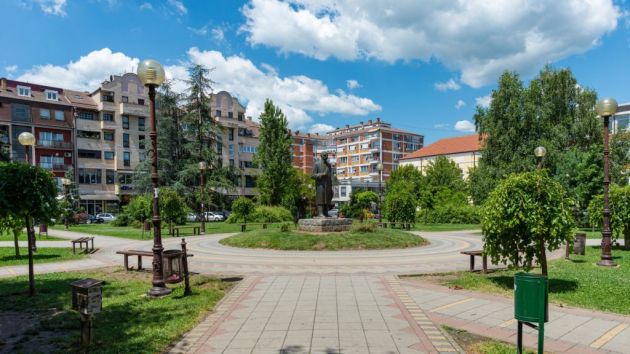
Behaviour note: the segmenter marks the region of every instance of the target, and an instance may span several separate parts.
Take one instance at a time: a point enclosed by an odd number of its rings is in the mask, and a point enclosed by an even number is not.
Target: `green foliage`
[[[128,226],[134,220],[128,213],[122,212],[117,215],[115,219],[111,222],[111,225],[115,226],[120,227]]]
[[[600,145],[595,144],[586,149],[581,149],[573,147],[562,153],[562,157],[558,165],[556,178],[576,201],[576,213],[581,215],[581,211],[585,210],[594,196],[601,193],[603,189],[603,171],[602,167],[603,163],[603,158]]]
[[[352,227],[352,231],[358,233],[372,233],[376,231],[377,229],[377,224],[373,222],[368,222],[364,223],[361,223]]]
[[[630,173],[630,132],[620,132],[612,135],[610,142],[610,174],[611,182],[623,186],[628,184],[628,173]]]
[[[271,223],[292,221],[293,217],[290,211],[283,207],[279,206],[273,206],[257,205],[252,215],[252,219],[256,222],[260,222]]]
[[[472,205],[463,205],[445,204],[447,205],[439,206],[433,209],[423,209],[417,213],[417,222],[424,224],[478,224],[480,221],[480,208]]]
[[[152,197],[149,195],[138,195],[133,198],[127,206],[125,206],[124,211],[134,220],[143,223],[147,220],[151,218],[152,214]]]
[[[481,215],[481,222],[484,244],[484,250],[492,259],[493,263],[508,262],[515,266],[521,265],[527,270],[531,269],[532,261],[536,259],[540,262],[543,274],[547,274],[545,249],[552,251],[558,249],[561,245],[572,237],[572,232],[575,226],[572,211],[573,204],[563,187],[543,170],[512,175],[502,181],[490,195],[484,204]]]
[[[609,194],[610,224],[614,239],[625,234],[627,238],[630,237],[630,206],[630,186],[620,187],[616,185],[611,185]],[[603,195],[595,196],[588,207],[588,213],[589,221],[592,227],[602,228],[603,218]]]
[[[235,223],[250,222],[254,219],[252,217],[255,208],[254,204],[251,199],[241,196],[235,200],[232,204],[232,211],[229,216],[226,222],[231,223]]]
[[[293,168],[290,176],[286,183],[288,186],[281,205],[290,210],[292,215],[299,214],[301,218],[311,212],[311,208],[315,203],[315,181],[311,176],[299,169]]]
[[[280,231],[283,232],[289,232],[291,227],[291,224],[289,223],[282,223],[280,227]]]
[[[286,182],[292,180],[293,174],[293,170],[291,156],[292,139],[288,129],[288,122],[285,116],[281,110],[273,104],[272,100],[266,100],[264,110],[260,117],[259,145],[255,157],[255,161],[262,171],[258,178],[257,183],[260,195],[260,203],[266,205],[280,205],[285,201],[292,198],[286,195],[291,193],[292,184]]]
[[[392,171],[390,175],[385,184],[386,191],[390,190],[400,183],[410,186],[413,195],[416,200],[419,200],[422,190],[425,188],[426,182],[420,170],[412,165],[406,165],[400,166]]]
[[[159,193],[160,203],[160,215],[162,220],[172,225],[173,223],[178,224],[185,224],[188,210],[182,197],[174,190],[170,188],[161,188]]]
[[[391,222],[404,222],[413,223],[415,220],[417,201],[414,197],[413,185],[397,182],[389,189],[385,197],[383,209],[384,209],[385,218]]]
[[[345,217],[358,218],[362,222],[366,219],[372,207],[372,203],[377,203],[379,198],[377,194],[371,191],[356,191],[351,194],[349,203],[342,206],[340,211],[344,214]]]
[[[455,162],[443,156],[439,156],[435,160],[431,161],[425,172],[424,185],[420,193],[419,205],[423,208],[431,209],[443,204],[448,203],[467,204],[466,189],[466,184],[463,179],[462,172]]]
[[[57,189],[52,174],[48,171],[37,166],[33,166],[22,163],[8,163],[0,162],[0,219],[11,218],[23,219],[28,216],[45,223],[50,223],[51,219],[59,216],[61,212],[57,199]]]

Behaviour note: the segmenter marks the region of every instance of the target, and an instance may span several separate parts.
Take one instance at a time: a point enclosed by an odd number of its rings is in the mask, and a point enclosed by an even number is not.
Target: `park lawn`
[[[52,241],[62,241],[67,240],[62,238],[51,236],[47,236],[44,234],[39,235],[36,231],[35,233],[36,237],[37,240]],[[3,241],[14,241],[14,237],[12,233],[3,233],[5,234],[0,234],[0,242]],[[25,231],[22,231],[19,236],[18,239],[20,241],[27,241],[27,235]]]
[[[183,283],[168,286],[174,289],[169,296],[159,299],[152,299],[145,296],[151,284],[151,272],[127,272],[115,267],[96,272],[72,272],[36,275],[37,296],[33,297],[28,296],[28,279],[24,276],[13,278],[0,279],[0,312],[12,319],[15,324],[4,333],[0,333],[0,351],[13,352],[79,352],[78,347],[80,341],[79,314],[71,309],[71,296],[69,283],[79,279],[92,278],[103,280],[103,311],[93,317],[94,343],[89,353],[160,353],[165,351],[171,343],[193,328],[216,304],[231,287],[230,283],[198,274],[191,278],[192,295],[183,297]]]
[[[630,252],[617,247],[613,249],[613,257],[619,267],[609,268],[600,267],[595,264],[600,258],[601,247],[586,247],[586,256],[571,255],[571,260],[557,259],[549,262],[549,298],[551,303],[630,315],[630,259]],[[510,270],[503,270],[484,275],[479,273],[461,272],[450,274],[436,280],[444,285],[513,297],[513,278],[516,271]],[[538,268],[532,272],[539,272]]]
[[[85,257],[86,255],[82,253],[72,254],[72,248],[38,248],[36,253],[34,253],[34,263],[37,264],[42,263],[57,262],[73,260],[77,260]],[[0,247],[0,267],[5,266],[10,266],[28,264],[28,248],[20,248],[20,259],[15,258],[15,247]]]
[[[425,231],[429,232],[434,231],[450,231],[473,230],[481,230],[481,226],[478,224],[414,224],[413,230],[420,231]]]
[[[352,231],[340,233],[320,234],[302,233],[295,231],[283,232],[277,229],[257,230],[250,231],[222,239],[219,243],[229,246],[247,248],[257,248],[283,250],[349,250],[372,249],[405,248],[425,245],[429,242],[417,235],[402,230],[377,228],[372,232],[364,232]]]
[[[454,328],[447,326],[442,326],[460,346],[466,353],[473,354],[513,354],[516,350],[516,345],[510,344],[485,337],[473,334],[464,330]],[[535,352],[530,349],[524,347],[524,354],[532,354]]]

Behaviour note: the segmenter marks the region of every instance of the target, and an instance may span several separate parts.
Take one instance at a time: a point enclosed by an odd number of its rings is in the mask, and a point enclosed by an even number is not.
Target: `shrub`
[[[260,205],[256,206],[252,215],[252,220],[255,222],[262,222],[271,223],[293,221],[293,217],[290,211],[283,207],[277,206],[266,206]]]
[[[455,224],[478,224],[480,221],[480,208],[470,205],[456,206],[458,205],[447,204],[449,205],[440,206],[433,209],[423,209],[417,213],[417,219],[419,223],[428,224],[436,223]]]
[[[352,193],[350,197],[350,202],[342,206],[340,210],[344,217],[357,218],[362,221],[370,216],[370,211],[372,204],[378,202],[378,195],[371,191],[357,191],[356,193]]]
[[[415,218],[417,201],[414,196],[413,189],[408,185],[400,183],[397,183],[393,189],[389,191],[385,197],[384,206],[385,217],[392,222],[407,222],[411,223],[415,222]]]
[[[133,220],[133,219],[128,213],[124,212],[120,213],[116,216],[116,218],[110,223],[114,226],[120,226],[118,227],[124,226],[128,226]]]
[[[616,185],[612,185],[609,194],[610,224],[612,234],[615,239],[623,235],[625,240],[628,240],[626,245],[630,244],[630,186],[620,187]],[[591,226],[601,228],[603,221],[603,195],[598,195],[593,198],[589,204],[588,211],[589,222]]]
[[[377,228],[377,224],[373,222],[365,222],[367,223],[363,223],[353,226],[352,230],[355,232],[366,233],[370,233],[375,232]]]
[[[254,212],[255,207],[253,202],[248,198],[244,197],[240,197],[232,203],[232,210],[227,220],[228,223],[233,223],[248,222],[252,221],[252,215]]]
[[[138,228],[139,229],[143,227],[143,222],[141,222],[137,220],[132,220],[130,224],[128,225],[134,228]]]
[[[291,225],[290,223],[283,223],[282,225],[281,223],[280,231],[283,232],[289,232]]]

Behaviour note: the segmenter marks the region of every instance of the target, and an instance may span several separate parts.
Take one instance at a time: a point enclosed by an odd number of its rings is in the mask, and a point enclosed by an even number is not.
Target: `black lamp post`
[[[160,63],[152,59],[148,59],[139,63],[137,71],[137,75],[143,84],[148,87],[149,92],[151,129],[150,133],[152,157],[152,162],[151,177],[153,188],[153,215],[152,220],[154,229],[153,259],[153,272],[152,287],[147,294],[153,297],[160,297],[170,294],[172,290],[166,287],[163,275],[163,258],[162,260],[163,249],[161,237],[161,223],[159,205],[159,185],[158,162],[157,136],[155,110],[155,89],[164,82],[165,76],[164,70]]]
[[[383,222],[382,221],[382,198],[383,200],[382,191],[382,178],[383,166],[382,162],[379,162],[376,167],[378,172],[379,172],[379,200],[378,205],[379,219],[379,223]]]
[[[31,222],[32,221],[30,216],[26,214],[25,219],[25,224],[27,232],[28,248],[28,259],[29,281],[29,293],[31,296],[35,295],[34,268],[33,263],[33,253],[35,250],[34,230],[33,230]],[[24,146],[25,152],[25,162],[29,165],[29,151],[35,143],[35,137],[29,132],[23,132],[18,136],[18,140],[20,144]]]
[[[537,146],[539,147],[535,148],[534,153],[537,159],[537,169],[542,169],[544,165],[544,158],[546,154],[546,148],[542,146]]]
[[[598,101],[595,108],[598,115],[603,118],[604,132],[604,181],[603,218],[603,222],[602,241],[601,246],[602,250],[601,259],[597,264],[600,266],[604,266],[611,267],[616,265],[612,257],[612,247],[610,223],[609,194],[609,186],[610,182],[609,175],[609,118],[616,113],[617,107],[617,102],[612,98],[605,98]]]
[[[201,230],[200,230],[202,234],[205,234],[205,222],[206,216],[205,218],[204,197],[205,197],[204,190],[204,175],[205,171],[207,168],[207,163],[203,161],[199,163],[200,179],[201,197],[201,201],[200,205],[201,209]]]

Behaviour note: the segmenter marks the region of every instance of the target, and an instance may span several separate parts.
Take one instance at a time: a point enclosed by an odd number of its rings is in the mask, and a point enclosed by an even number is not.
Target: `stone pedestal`
[[[337,232],[350,231],[352,224],[352,219],[344,218],[336,218],[330,217],[328,218],[322,218],[300,219],[298,222],[299,227],[299,231],[310,232]]]

